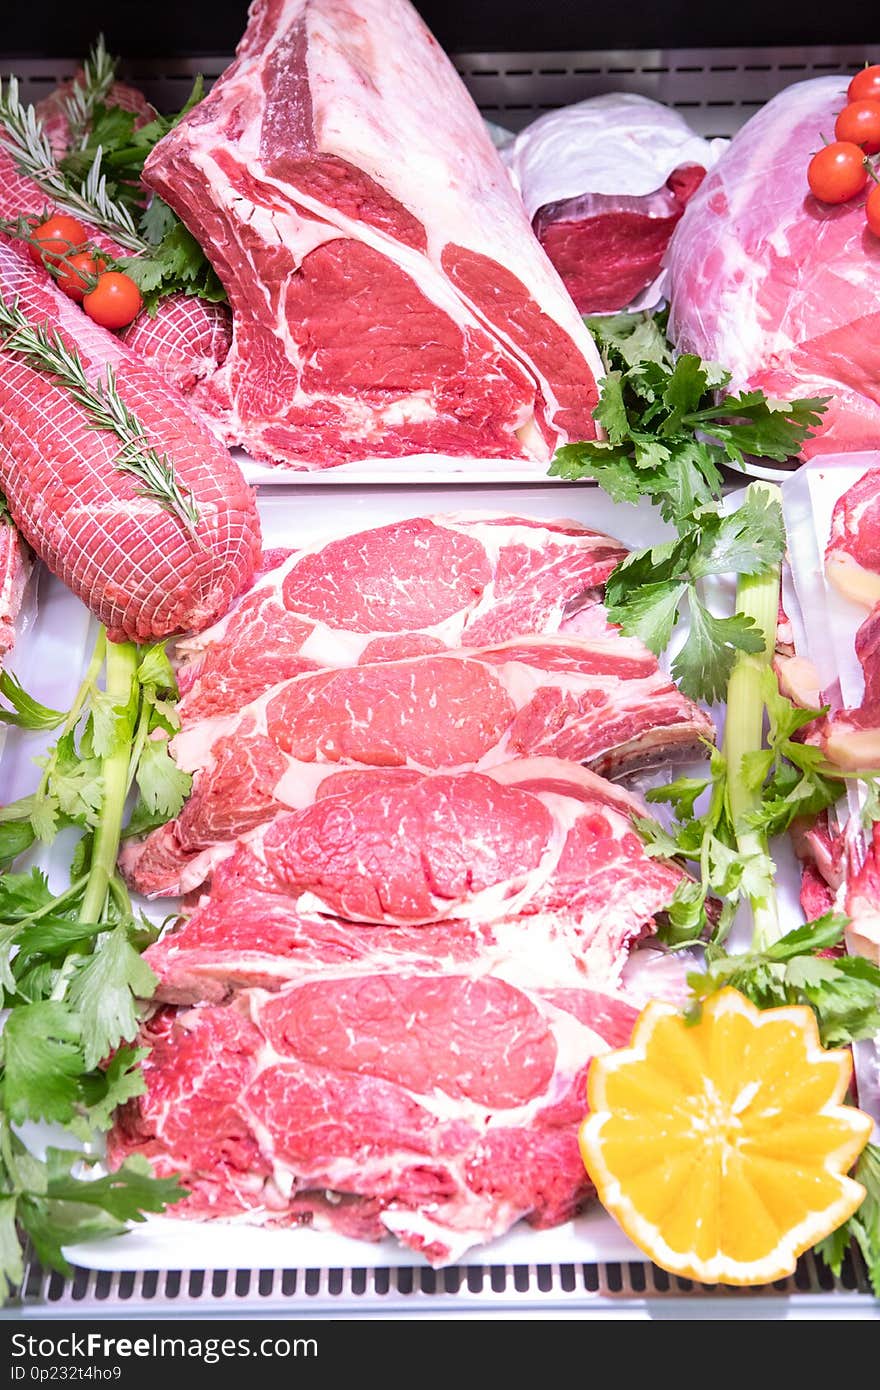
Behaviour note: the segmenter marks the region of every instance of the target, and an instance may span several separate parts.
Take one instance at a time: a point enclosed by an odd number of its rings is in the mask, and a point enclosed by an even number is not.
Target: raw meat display
[[[197,386],[211,378],[225,358],[231,341],[230,313],[224,304],[216,305],[183,294],[174,294],[161,299],[153,316],[144,312],[117,336],[170,383],[189,395]],[[12,157],[3,144],[3,129],[0,125],[0,217],[14,221],[22,216],[42,218],[51,202],[37,183],[19,172]],[[103,232],[96,228],[90,235],[94,243],[114,256],[129,254]],[[212,403],[212,414],[219,407]]]
[[[423,454],[546,460],[566,441],[593,438],[600,360],[588,332],[540,246],[475,107],[452,66],[407,0],[257,0],[235,61],[200,104],[154,148],[143,178],[173,207],[206,251],[227,290],[234,317],[233,344],[219,376],[231,402],[226,435],[258,458],[313,470],[357,459]]]
[[[178,643],[181,714],[185,726],[197,719],[235,711],[277,683],[306,671],[409,656],[449,648],[497,643],[519,635],[585,629],[601,634],[608,626],[596,603],[606,578],[627,553],[621,543],[570,520],[545,521],[485,513],[410,518],[335,539],[308,550],[264,557],[266,568],[232,614],[194,639]]]
[[[196,1219],[247,1215],[263,1225],[305,1224],[375,1241],[391,1233],[435,1264],[445,1264],[525,1217],[535,1226],[551,1226],[572,1217],[592,1191],[578,1151],[577,1130],[583,1114],[586,1070],[592,1055],[626,1043],[637,1011],[624,999],[574,982],[567,987],[509,981],[490,970],[479,954],[436,971],[436,962],[398,946],[391,974],[378,942],[374,966],[362,958],[353,972],[337,962],[303,964],[300,978],[273,994],[251,989],[229,1006],[160,1011],[142,1031],[141,1041],[152,1049],[143,1066],[148,1092],[122,1109],[108,1145],[113,1165],[134,1153],[144,1154],[159,1174],[179,1173],[190,1194],[173,1212]]]
[[[15,642],[15,626],[31,566],[28,553],[20,537],[11,523],[0,516],[0,663]]]
[[[806,442],[805,454],[875,447],[880,434],[880,240],[866,229],[863,195],[836,207],[819,203],[807,190],[807,169],[811,156],[834,135],[835,117],[846,101],[846,77],[817,78],[785,89],[752,117],[704,180],[673,235],[668,256],[671,285],[670,333],[679,349],[721,362],[733,372],[733,386],[762,388],[769,397],[832,396],[818,432]]]
[[[654,307],[662,297],[661,263],[670,237],[687,204],[715,159],[721,142],[708,142],[695,135],[677,112],[637,94],[604,94],[541,116],[525,128],[502,152],[537,236],[581,313],[590,314]]]
[[[216,618],[251,579],[260,549],[260,533],[254,498],[225,449],[185,410],[184,401],[110,334],[91,322],[18,248],[0,240],[0,294],[7,307],[14,305],[34,324],[60,334],[68,348],[75,348],[91,382],[112,366],[119,398],[141,425],[162,466],[172,466],[178,485],[198,508],[199,522],[192,535],[181,518],[144,491],[143,481],[115,464],[123,444],[113,432],[95,428],[90,417],[58,379],[33,367],[26,358],[0,347],[0,482],[14,522],[37,554],[102,621],[112,637],[144,641],[203,626]]]
[[[196,720],[174,739],[172,749],[177,766],[196,775],[192,793],[175,825],[156,832],[167,855],[171,833],[183,858],[254,829],[281,809],[309,804],[320,781],[338,766],[407,767],[419,770],[488,768],[513,758],[544,755],[572,759],[608,776],[693,755],[714,732],[712,722],[660,671],[655,658],[640,642],[613,633],[593,640],[553,637],[515,639],[495,647],[446,652],[295,676],[227,718]]]
[[[56,160],[61,160],[68,151],[70,140],[70,128],[68,104],[74,93],[75,84],[82,81],[84,75],[82,69],[69,79],[58,86],[37,104],[36,112]],[[140,90],[124,82],[114,81],[109,88],[102,104],[106,107],[117,107],[135,115],[134,129],[139,129],[153,119],[158,114]]]

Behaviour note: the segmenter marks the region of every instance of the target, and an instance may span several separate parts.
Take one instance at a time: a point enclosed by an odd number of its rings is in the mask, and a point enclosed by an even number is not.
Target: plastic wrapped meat
[[[718,154],[722,142],[708,142],[695,135],[675,111],[635,94],[605,94],[547,114],[523,130],[502,152],[538,237],[582,314],[613,312],[629,307],[650,309],[662,298],[661,262],[674,229],[690,199]]]
[[[703,182],[674,233],[667,258],[671,281],[671,333],[678,348],[721,362],[733,372],[733,386],[762,388],[770,397],[832,395],[820,433],[807,442],[806,455],[875,448],[880,437],[880,241],[866,226],[864,194],[840,206],[823,205],[808,192],[807,169],[811,155],[834,134],[835,117],[846,101],[846,77],[835,76],[798,83],[779,94],[747,123]]]

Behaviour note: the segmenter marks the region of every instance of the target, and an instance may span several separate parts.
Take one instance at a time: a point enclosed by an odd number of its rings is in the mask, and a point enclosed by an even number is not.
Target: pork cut
[[[592,413],[602,366],[590,336],[540,247],[475,107],[452,66],[407,0],[256,0],[235,61],[204,100],[155,147],[146,164],[143,179],[173,207],[206,251],[226,289],[234,316],[234,342],[222,370],[231,403],[228,434],[257,458],[314,470],[356,459],[424,454],[547,460],[559,444],[597,435]]]
[[[194,639],[178,643],[181,718],[185,727],[200,719],[234,712],[279,682],[306,671],[402,657],[457,647],[497,643],[519,635],[557,631],[575,624],[585,628],[584,610],[594,606],[602,585],[627,552],[621,543],[572,521],[471,513],[406,519],[335,539],[310,549],[267,556],[264,570],[232,614]],[[598,612],[592,629],[601,633],[608,625]]]
[[[832,398],[818,433],[805,444],[805,455],[876,447],[880,434],[880,240],[866,229],[864,194],[836,207],[822,204],[808,192],[807,169],[811,156],[833,135],[836,115],[846,103],[846,76],[813,79],[785,89],[749,120],[707,176],[674,232],[667,259],[671,278],[670,333],[678,349],[720,362],[733,372],[733,386],[761,388],[772,398],[828,395]]]
[[[537,236],[581,313],[593,314],[654,307],[662,298],[661,263],[670,237],[687,204],[717,156],[719,142],[710,143],[695,135],[678,112],[633,93],[608,93],[542,115],[522,130],[502,152]]]
[[[0,664],[3,657],[13,646],[16,634],[16,624],[31,566],[29,554],[21,538],[9,520],[0,515]]]
[[[112,1167],[134,1153],[146,1156],[159,1176],[178,1173],[190,1195],[171,1212],[192,1219],[246,1217],[263,1225],[308,1225],[376,1241],[390,1234],[437,1266],[456,1260],[470,1247],[502,1234],[523,1217],[539,1228],[570,1219],[593,1191],[578,1151],[577,1129],[584,1116],[586,1075],[590,1057],[627,1042],[637,1013],[625,999],[583,987],[566,988],[514,985],[488,972],[480,959],[439,974],[425,972],[401,950],[394,973],[319,972],[272,994],[249,990],[231,1006],[160,1011],[142,1031],[140,1041],[152,1050],[143,1065],[147,1093],[121,1109],[107,1148]]]
[[[714,733],[712,722],[660,671],[655,657],[638,641],[614,633],[592,640],[558,637],[518,638],[491,648],[451,651],[341,669],[302,674],[280,684],[233,715],[193,722],[171,743],[176,764],[196,777],[191,794],[173,830],[184,854],[248,832],[283,808],[309,804],[319,781],[338,766],[408,767],[420,770],[487,768],[513,758],[543,755],[571,759],[605,775],[616,775],[693,755]]]
[[[215,390],[208,395],[203,392],[225,358],[231,341],[231,326],[228,308],[222,304],[211,304],[191,296],[172,294],[160,300],[154,316],[145,311],[117,335],[135,354],[150,365],[168,382],[188,395],[198,392],[197,405],[204,399],[207,414],[214,416],[222,409],[222,394]],[[0,216],[15,222],[20,216],[41,218],[52,211],[51,202],[38,184],[19,171],[12,156],[3,143],[3,128],[0,124]],[[128,251],[104,232],[96,228],[90,230],[90,241],[114,257],[129,255]]]
[[[67,348],[76,350],[90,382],[106,381],[107,367],[113,367],[119,398],[145,430],[145,443],[172,467],[182,494],[189,494],[200,516],[193,534],[178,516],[144,493],[144,482],[115,464],[123,444],[114,433],[97,428],[63,383],[0,345],[0,481],[13,521],[39,557],[96,615],[114,639],[149,641],[210,623],[251,579],[260,549],[260,531],[254,498],[225,449],[186,411],[184,401],[106,331],[91,322],[45,275],[34,268],[21,250],[0,238],[0,295],[7,306],[16,305],[32,325],[60,335]]]

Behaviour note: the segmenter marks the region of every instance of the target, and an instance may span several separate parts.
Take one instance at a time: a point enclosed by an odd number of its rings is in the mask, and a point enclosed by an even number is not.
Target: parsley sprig
[[[623,315],[590,322],[607,366],[595,415],[608,437],[604,440],[566,445],[557,452],[550,474],[570,480],[595,479],[615,502],[633,503],[647,497],[677,532],[676,540],[631,553],[610,577],[605,595],[610,619],[658,654],[666,648],[687,604],[689,633],[673,664],[673,673],[686,695],[713,703],[723,698],[737,652],[757,653],[763,641],[748,614],[716,617],[703,596],[704,583],[710,576],[762,574],[780,561],[786,543],[780,509],[762,494],[752,493],[737,511],[723,515],[720,504],[724,465],[740,466],[753,453],[780,462],[797,455],[826,405],[826,398],[771,402],[760,392],[723,395],[730,373],[687,353],[674,360],[659,317]]]
[[[0,1285],[14,1286],[22,1265],[17,1233],[28,1233],[43,1260],[66,1271],[60,1247],[84,1236],[120,1230],[143,1210],[157,1210],[184,1195],[175,1183],[151,1178],[147,1164],[128,1164],[110,1177],[86,1180],[75,1174],[96,1137],[110,1126],[115,1108],[143,1091],[142,1050],[132,1046],[140,1022],[140,1001],[152,996],[156,980],[140,953],[158,933],[135,911],[116,865],[129,794],[137,787],[136,813],[143,822],[176,815],[189,789],[190,779],[176,768],[168,752],[168,738],[177,729],[176,682],[163,647],[108,643],[102,629],[82,684],[69,711],[51,710],[32,697],[7,673],[0,681],[0,693],[7,698],[0,719],[32,730],[57,730],[57,739],[38,761],[41,771],[34,792],[0,810],[0,887],[0,1005],[9,1011],[0,1041]],[[79,831],[67,886],[56,892],[38,867],[15,869],[15,859],[37,841],[50,842],[63,828]],[[39,1161],[12,1128],[33,1120],[64,1125],[88,1150],[51,1150]]]

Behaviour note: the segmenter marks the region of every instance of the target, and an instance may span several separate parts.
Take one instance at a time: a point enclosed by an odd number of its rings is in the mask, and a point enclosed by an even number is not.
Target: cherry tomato
[[[836,120],[835,133],[838,141],[854,143],[868,154],[874,154],[880,151],[880,99],[852,102],[841,111]]]
[[[31,258],[38,266],[45,262],[57,264],[59,258],[87,241],[88,233],[84,225],[75,218],[64,214],[55,214],[34,229],[27,247]]]
[[[880,184],[875,184],[869,194],[866,203],[866,211],[868,226],[875,236],[880,237]]]
[[[823,147],[811,159],[808,169],[808,182],[810,190],[819,201],[831,204],[843,203],[854,197],[864,189],[868,177],[864,162],[864,154],[855,144],[848,142],[835,142]]]
[[[866,99],[880,100],[880,63],[864,68],[852,78],[848,88],[848,100],[852,102],[861,101]]]
[[[130,277],[122,272],[110,271],[99,274],[96,287],[83,297],[83,308],[88,316],[101,326],[110,329],[122,328],[131,323],[142,309],[142,298],[136,285]]]
[[[56,280],[58,287],[69,297],[77,302],[81,302],[86,294],[96,287],[96,278],[105,269],[105,262],[96,259],[90,251],[83,251],[68,257],[59,264]]]

